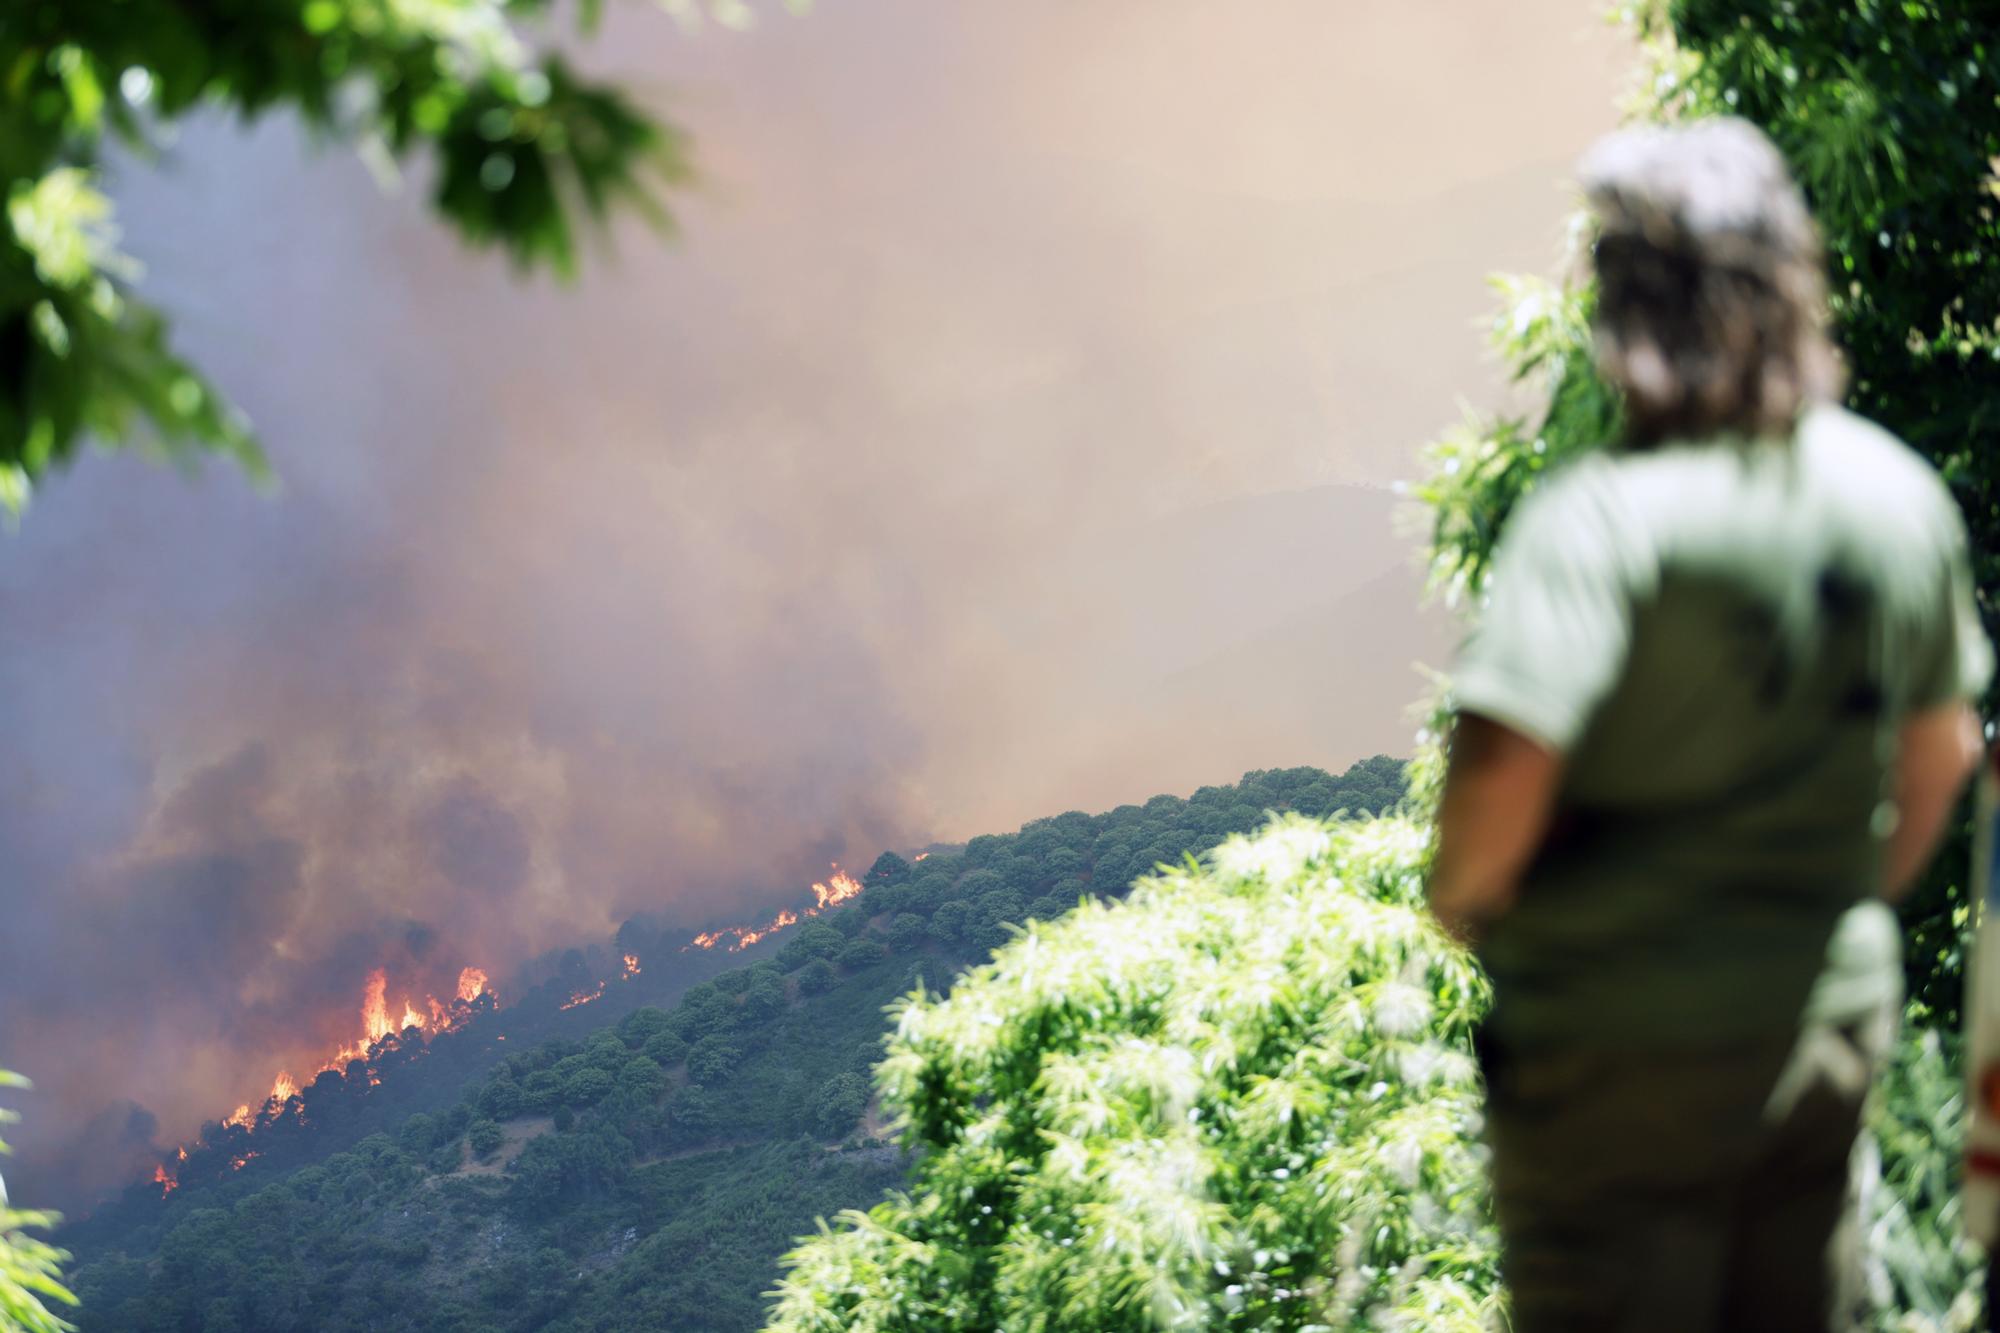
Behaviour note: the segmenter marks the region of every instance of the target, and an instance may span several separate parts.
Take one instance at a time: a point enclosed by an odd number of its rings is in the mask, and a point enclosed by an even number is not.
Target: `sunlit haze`
[[[1489,271],[1556,263],[1577,153],[1611,124],[1630,52],[1592,0],[1414,0],[1402,4],[827,0],[797,18],[774,6],[749,31],[686,31],[648,5],[625,5],[578,55],[688,128],[701,172],[670,238],[625,220],[569,289],[462,249],[424,213],[422,169],[387,194],[344,149],[311,146],[290,120],[198,124],[154,166],[125,162],[114,179],[125,241],[185,347],[253,416],[282,484],[268,495],[222,464],[185,478],[133,457],[95,454],[48,482],[0,556],[0,1067],[32,1070],[27,1169],[74,1190],[108,1142],[172,1141],[350,1041],[371,968],[408,976],[417,1010],[474,964],[503,979],[542,951],[602,939],[639,911],[699,930],[795,904],[831,865],[1235,779],[1246,770],[1408,752],[1411,706],[1451,642],[1442,614],[1418,612],[1415,524],[1394,491],[1428,435],[1501,392],[1482,345]]]

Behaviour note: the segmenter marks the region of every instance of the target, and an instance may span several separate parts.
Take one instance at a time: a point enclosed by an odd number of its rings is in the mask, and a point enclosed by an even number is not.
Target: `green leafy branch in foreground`
[[[63,1285],[61,1265],[70,1257],[64,1252],[25,1234],[28,1229],[50,1229],[61,1219],[53,1212],[17,1210],[9,1205],[4,1183],[0,1180],[0,1333],[60,1333],[73,1327],[48,1309],[48,1302],[74,1306],[77,1298]],[[27,1088],[27,1079],[0,1068],[0,1087]],[[13,1123],[19,1114],[0,1107],[0,1124]],[[0,1140],[0,1156],[8,1152],[8,1146]]]
[[[430,149],[434,208],[469,244],[501,248],[519,267],[574,273],[580,222],[602,224],[619,208],[670,226],[662,193],[689,175],[686,140],[615,91],[580,78],[557,54],[532,52],[521,25],[554,9],[546,0],[260,0],[216,6],[153,0],[82,4],[69,0],[17,0],[0,19],[0,177],[7,193],[0,219],[0,512],[19,512],[37,479],[72,457],[86,437],[112,448],[128,444],[139,427],[170,457],[223,453],[262,475],[262,455],[245,417],[170,346],[164,316],[134,296],[138,270],[120,251],[110,203],[100,186],[100,163],[110,143],[145,158],[155,130],[207,107],[250,118],[280,108],[293,110],[316,136],[354,144],[381,170]],[[710,7],[725,22],[741,19],[743,0],[719,0]],[[675,0],[666,7],[687,17],[700,11],[699,0]],[[593,26],[602,4],[590,0],[579,11],[585,28]]]
[[[1882,1326],[1897,1333],[1969,1333],[1983,1326],[1980,1274],[1985,1260],[1960,1226],[1959,1182],[1967,1114],[1960,1033],[1913,1026],[1894,1050],[1871,1110],[1860,1165],[1866,1232],[1867,1277]]]
[[[1402,1320],[1438,1333],[1484,1328],[1498,1298],[1477,1131],[1477,1073],[1466,1048],[1488,992],[1470,958],[1443,939],[1423,909],[1414,865],[1424,830],[1400,818],[1330,823],[1284,815],[1255,837],[1227,841],[1204,870],[1191,864],[1142,881],[1127,901],[1088,903],[1055,923],[1036,923],[940,1001],[917,995],[904,1005],[877,1077],[883,1100],[919,1151],[912,1191],[842,1221],[790,1255],[771,1328],[784,1331],[1275,1328],[1342,1330]]]

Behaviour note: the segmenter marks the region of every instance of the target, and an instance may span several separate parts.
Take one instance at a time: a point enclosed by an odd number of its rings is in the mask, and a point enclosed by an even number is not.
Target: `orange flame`
[[[757,927],[731,926],[695,935],[683,951],[692,948],[710,950],[727,941],[726,952],[738,952],[803,919],[817,916],[826,909],[845,903],[860,895],[864,886],[836,866],[829,882],[814,882],[811,886],[816,902],[814,906],[797,913],[788,909],[782,910],[766,924]]]
[[[913,859],[913,863],[921,862],[932,854],[927,851],[917,854]]]
[[[153,1175],[153,1182],[161,1187],[161,1197],[164,1198],[178,1187],[178,1182],[174,1175],[169,1172],[164,1164],[158,1164]]]
[[[605,983],[600,981],[594,988],[573,993],[569,1000],[559,1006],[560,1010],[566,1011],[594,1001],[604,995]]]
[[[629,978],[640,974],[642,970],[637,955],[630,953],[623,954],[624,977]]]
[[[816,882],[811,886],[817,900],[816,910],[821,911],[846,902],[858,896],[864,888],[859,882],[837,868],[831,879],[831,885]]]
[[[292,1098],[298,1095],[299,1089],[288,1072],[281,1072],[274,1081],[269,1099],[281,1106]]]
[[[251,1107],[246,1103],[241,1105],[228,1117],[223,1122],[225,1128],[250,1125],[252,1121]]]
[[[389,1034],[392,1029],[385,998],[386,988],[386,971],[379,968],[371,972],[366,983],[362,1013],[362,1023],[366,1041],[371,1044]]]
[[[478,999],[487,990],[488,976],[484,970],[474,967],[465,967],[459,977],[457,987],[457,997],[459,1001],[469,1004]]]

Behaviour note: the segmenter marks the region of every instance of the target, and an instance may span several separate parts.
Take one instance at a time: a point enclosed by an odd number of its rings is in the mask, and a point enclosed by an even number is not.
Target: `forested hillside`
[[[1138,874],[1200,854],[1278,810],[1314,815],[1385,810],[1403,796],[1402,764],[1379,756],[1334,776],[1311,767],[1248,773],[1241,782],[1090,815],[1073,811],[911,860],[885,852],[856,904],[785,932],[771,955],[689,987],[671,1008],[644,1006],[591,1029],[592,1008],[563,1015],[576,1029],[503,1056],[467,1081],[460,1060],[416,1061],[400,1072],[401,1098],[439,1108],[387,1120],[358,1088],[345,1092],[355,1111],[325,1131],[303,1121],[291,1151],[311,1157],[316,1134],[342,1149],[286,1173],[262,1163],[159,1199],[136,1197],[68,1231],[84,1330],[751,1329],[761,1324],[780,1255],[820,1217],[872,1202],[904,1179],[910,1161],[870,1110],[869,1069],[880,1056],[888,1005],[918,984],[944,991],[958,972],[1010,938],[1016,922],[1060,916],[1081,899],[1120,895]],[[504,1010],[490,1017],[489,1041],[506,1037]],[[382,1125],[354,1142],[355,1123]]]

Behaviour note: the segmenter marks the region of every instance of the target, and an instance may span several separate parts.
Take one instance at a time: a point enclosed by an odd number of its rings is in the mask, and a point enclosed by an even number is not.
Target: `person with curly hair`
[[[1747,122],[1724,119],[1613,134],[1587,155],[1580,174],[1596,222],[1594,346],[1601,373],[1622,397],[1626,437],[1555,471],[1507,522],[1482,610],[1452,676],[1457,716],[1439,817],[1430,902],[1445,928],[1477,948],[1495,989],[1482,1041],[1494,1194],[1516,1330],[1817,1330],[1854,1328],[1863,1316],[1850,1167],[1865,1096],[1901,1013],[1901,947],[1891,907],[1930,857],[1980,746],[1973,701],[1993,667],[1973,601],[1963,521],[1939,476],[1901,441],[1839,407],[1841,365],[1828,337],[1820,255],[1811,215],[1778,150]]]

